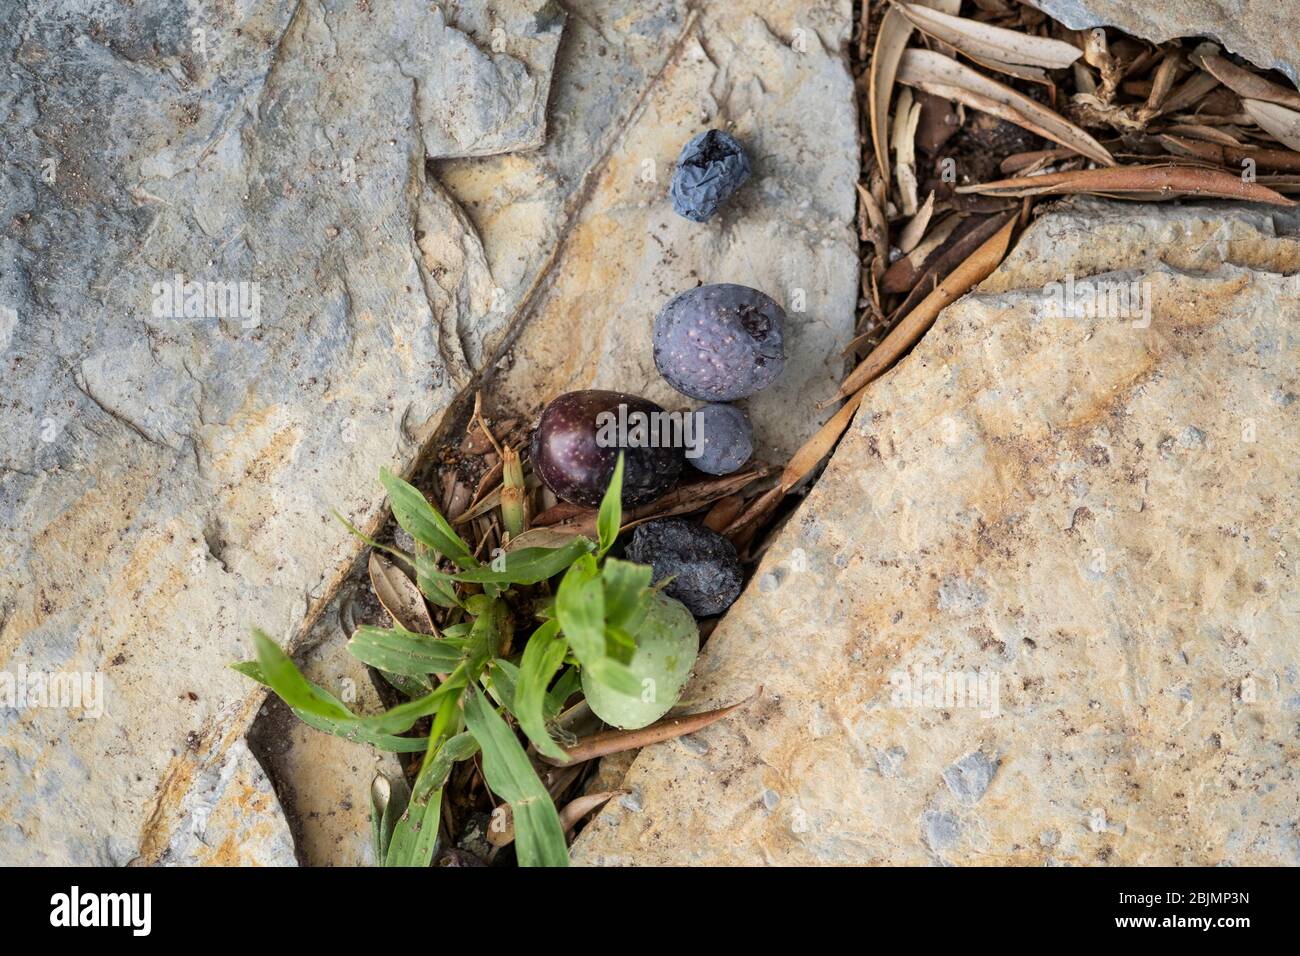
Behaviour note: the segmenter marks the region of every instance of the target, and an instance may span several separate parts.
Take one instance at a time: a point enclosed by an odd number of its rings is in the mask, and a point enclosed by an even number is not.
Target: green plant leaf
[[[342,703],[319,687],[306,680],[293,662],[274,640],[259,629],[253,629],[253,635],[260,672],[264,681],[292,708],[333,720],[346,721],[354,719],[354,715]]]
[[[698,625],[688,609],[676,600],[655,591],[647,614],[635,636],[636,652],[629,669],[638,685],[634,693],[626,693],[623,689],[595,679],[596,675],[583,669],[582,686],[591,710],[603,720],[621,729],[633,729],[646,726],[657,720],[676,704],[692,669],[699,647]]]
[[[407,809],[396,824],[384,865],[390,867],[428,867],[436,850],[443,788],[455,763],[472,757],[480,747],[472,735],[466,732],[456,735],[445,741],[422,769],[416,780]]]
[[[625,694],[634,695],[640,692],[640,680],[621,662],[610,654],[606,637],[604,589],[594,557],[588,555],[575,562],[566,573],[557,590],[555,607],[558,621],[570,647],[587,675],[593,680],[615,688]]]
[[[365,663],[385,671],[410,677],[419,677],[434,673],[447,673],[454,669],[463,657],[463,645],[458,641],[419,634],[397,626],[389,629],[368,626],[358,627],[348,644],[348,649],[356,657]]]
[[[429,867],[437,846],[443,791],[440,787],[429,792],[422,801],[412,800],[394,829],[383,865],[387,867]]]
[[[487,683],[486,688],[491,692],[498,703],[509,711],[514,712],[517,688],[520,673],[519,668],[509,661],[498,657],[493,662],[486,676]]]
[[[394,829],[409,803],[410,789],[405,780],[399,775],[393,779],[379,772],[373,779],[370,787],[371,803],[372,842],[377,863],[381,865],[386,859]]]
[[[606,622],[608,627],[631,633],[638,629],[647,612],[650,601],[650,587],[653,570],[650,566],[609,558],[604,563],[601,572],[604,587]]]
[[[305,723],[313,728],[354,742],[365,743],[386,751],[398,753],[424,752],[429,745],[426,737],[401,737],[386,733],[377,732],[361,723],[362,719],[354,716],[347,720],[328,718],[300,709],[291,707],[296,716]],[[255,660],[230,665],[233,669],[273,690],[263,674],[260,663]],[[318,693],[331,699],[345,709],[344,705],[317,685],[312,685]]]
[[[624,454],[620,452],[609,484],[602,499],[598,512],[597,525],[599,546],[597,557],[602,559],[616,541],[621,524],[622,511],[621,496],[624,474]]]
[[[568,853],[563,832],[555,806],[514,733],[474,686],[470,686],[465,694],[464,711],[467,727],[481,746],[484,778],[492,791],[510,803],[514,817],[516,853],[521,866],[568,866]]]
[[[544,716],[546,721],[551,721],[559,715],[568,699],[580,690],[581,684],[580,671],[575,667],[568,667],[547,693],[544,708]]]
[[[417,586],[428,600],[441,607],[450,608],[463,606],[457,594],[452,576],[437,569],[435,556],[427,550],[415,557],[414,566]]]
[[[429,503],[420,491],[385,468],[381,468],[380,479],[388,493],[393,513],[400,526],[412,535],[415,539],[450,559],[460,567],[469,568],[479,566],[467,544],[458,536],[450,524]]]
[[[454,575],[454,580],[465,583],[530,585],[545,581],[568,568],[576,559],[592,551],[595,545],[585,537],[577,536],[567,544],[558,548],[534,547],[505,552],[491,563]]]
[[[471,598],[471,613],[476,615],[467,638],[468,664],[470,673],[477,675],[486,663],[497,656],[503,643],[502,639],[508,616],[508,610],[504,602],[481,595],[476,595]]]
[[[551,680],[562,666],[568,649],[565,641],[558,637],[559,621],[549,621],[540,626],[530,637],[522,655],[513,706],[509,708],[519,722],[521,728],[540,752],[555,759],[564,759],[564,751],[552,739],[546,727],[545,706],[547,690]]]

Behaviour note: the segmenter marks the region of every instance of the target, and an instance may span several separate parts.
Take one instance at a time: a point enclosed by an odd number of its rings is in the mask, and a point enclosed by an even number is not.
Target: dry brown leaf
[[[629,792],[625,788],[588,794],[580,796],[571,801],[560,810],[559,817],[562,831],[566,834],[584,817],[595,810],[614,797]]]
[[[889,152],[888,124],[889,105],[898,67],[912,30],[911,24],[903,14],[891,7],[882,19],[872,55],[868,90],[869,118],[878,169],[886,171],[890,168],[888,160]]]
[[[862,392],[855,394],[802,446],[798,449],[783,471],[777,487],[782,493],[787,492],[805,478],[833,448],[849,424],[861,401]]]
[[[900,93],[895,106],[895,120],[891,137],[891,142],[895,155],[894,171],[900,195],[903,214],[907,216],[915,215],[918,207],[918,183],[915,168],[915,135],[921,112],[920,102],[915,102],[910,89],[905,89]]]
[[[702,730],[753,700],[762,691],[761,687],[749,697],[735,704],[695,714],[667,718],[643,728],[632,730],[607,730],[585,737],[572,746],[564,748],[567,759],[559,760],[538,753],[539,760],[557,766],[566,766],[629,750],[636,749],[662,742]]]
[[[736,493],[720,499],[714,503],[702,523],[706,527],[718,533],[722,532],[736,517],[741,511],[745,504],[745,497]]]
[[[1219,85],[1219,81],[1207,72],[1199,70],[1172,91],[1161,106],[1160,113],[1174,113],[1194,106],[1200,102]]]
[[[969,106],[1013,123],[1054,141],[1104,165],[1114,165],[1114,160],[1103,146],[1081,129],[1035,101],[941,54],[926,50],[910,49],[901,58],[896,81],[936,94],[958,100]]]
[[[1101,84],[1094,93],[1103,104],[1111,103],[1119,83],[1123,79],[1124,72],[1117,59],[1110,53],[1104,29],[1096,28],[1083,32],[1084,49],[1083,54],[1086,62],[1100,72]]]
[[[752,482],[769,474],[772,469],[761,463],[753,462],[744,471],[729,475],[682,483],[665,495],[646,505],[625,512],[621,530],[626,530],[653,518],[668,517],[692,512],[740,490]],[[593,536],[596,530],[597,509],[566,505],[562,504],[536,517],[535,526],[513,541],[511,546],[539,546],[540,542],[566,540],[578,534]],[[568,507],[577,511],[567,511],[568,516],[547,526],[539,526],[553,513],[565,514]],[[543,531],[552,532],[547,536],[534,533]]]
[[[1007,210],[1003,209],[997,213],[967,220],[950,244],[943,248],[932,258],[926,261],[922,272],[902,303],[890,317],[891,322],[897,321],[909,313],[938,286],[939,281],[954,270],[982,244],[1000,228]]]
[[[369,575],[375,595],[397,626],[412,632],[433,635],[437,633],[424,599],[415,583],[392,562],[376,551],[372,551],[368,564]]]
[[[1163,128],[1163,132],[1216,143],[1233,147],[1243,147],[1243,143],[1224,129],[1193,123],[1175,123]]]
[[[1063,41],[1031,35],[952,15],[916,4],[902,3],[898,8],[919,29],[979,61],[992,64],[1030,66],[1052,69],[1062,69],[1070,66],[1080,55],[1079,49]]]
[[[1063,148],[1045,150],[1029,151],[1011,155],[1002,160],[999,167],[1001,172],[1005,174],[1018,172],[1037,165],[1049,164],[1074,155],[1074,151]]]
[[[871,192],[861,182],[856,184],[862,206],[865,210],[869,225],[869,237],[873,244],[877,260],[881,262],[888,262],[889,250],[888,222],[883,210]]]
[[[891,293],[907,292],[914,287],[918,276],[932,254],[950,238],[963,222],[963,217],[957,213],[949,213],[933,225],[923,239],[912,250],[892,264],[884,273],[881,284],[884,291]]]
[[[848,376],[838,390],[837,396],[842,397],[856,393],[884,372],[928,330],[943,309],[993,272],[1006,254],[1016,223],[1015,217],[1011,217],[955,269],[921,302],[890,333]]]
[[[1191,54],[1192,61],[1212,75],[1225,86],[1243,98],[1266,101],[1300,111],[1300,93],[1277,84],[1218,55],[1198,49]]]
[[[1300,154],[1285,149],[1251,149],[1231,147],[1203,141],[1196,141],[1171,135],[1160,134],[1154,138],[1171,152],[1220,166],[1240,169],[1247,160],[1253,162],[1257,168],[1289,173],[1300,172]]]
[[[925,202],[913,218],[904,226],[899,238],[899,248],[904,254],[909,253],[913,250],[924,236],[934,211],[935,192],[931,190]]]
[[[1236,199],[1289,206],[1295,204],[1276,192],[1223,171],[1184,166],[1128,166],[1103,169],[1082,170],[1016,178],[958,188],[957,192],[974,192],[1002,196],[1060,195],[1082,193],[1118,196],[1137,195],[1167,199],[1182,195]]]
[[[1279,141],[1291,149],[1300,151],[1300,113],[1275,103],[1255,99],[1243,98],[1243,107],[1256,123]]]

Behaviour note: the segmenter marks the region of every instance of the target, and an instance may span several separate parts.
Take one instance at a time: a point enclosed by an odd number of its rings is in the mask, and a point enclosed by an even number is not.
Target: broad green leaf
[[[622,510],[621,496],[624,474],[624,454],[620,452],[609,484],[602,499],[598,512],[597,525],[599,547],[597,558],[603,558],[615,542],[621,525]]]
[[[540,752],[555,759],[564,759],[564,751],[552,739],[546,727],[545,707],[547,690],[551,680],[562,666],[567,650],[565,641],[558,637],[559,625],[557,621],[549,621],[540,626],[530,637],[522,655],[513,706],[508,708],[515,716],[524,732]]]
[[[637,650],[629,669],[640,686],[630,695],[597,679],[596,675],[584,669],[582,684],[589,705],[594,713],[606,722],[622,729],[634,729],[646,726],[661,718],[677,701],[694,665],[699,645],[698,626],[689,610],[679,602],[660,593],[655,593],[646,616],[635,636]]]
[[[409,803],[410,789],[405,780],[399,775],[395,779],[381,773],[373,778],[370,789],[371,804],[372,844],[377,864],[382,865],[386,859],[394,829]]]
[[[568,568],[575,560],[592,551],[595,547],[586,537],[578,536],[567,544],[558,548],[535,547],[505,552],[489,564],[455,574],[454,579],[458,582],[488,584],[511,584],[530,585],[545,581]]]
[[[424,752],[429,745],[426,737],[410,738],[377,732],[361,723],[362,718],[353,716],[347,720],[327,718],[296,708],[291,708],[298,718],[315,729],[356,742],[365,743],[386,751],[398,753]],[[257,661],[248,661],[230,665],[233,669],[270,688],[270,683],[264,677],[261,666]],[[334,700],[341,707],[345,706],[316,685],[312,685],[318,693]]]
[[[650,599],[650,587],[653,571],[652,567],[610,558],[602,566],[606,620],[609,627],[632,633],[638,629],[649,607]]]
[[[387,491],[394,516],[400,525],[418,541],[454,562],[461,567],[470,568],[478,565],[468,546],[457,534],[445,518],[434,509],[420,491],[385,468],[380,470],[380,479]]]
[[[457,641],[420,634],[398,627],[388,629],[369,626],[358,627],[348,644],[349,651],[360,660],[379,669],[400,675],[415,677],[436,673],[447,673],[454,669],[463,657],[463,646]]]
[[[600,683],[609,685],[628,695],[639,693],[640,682],[624,663],[611,656],[606,638],[604,588],[593,557],[588,555],[573,564],[562,580],[557,590],[555,607],[558,621],[570,647],[588,677]]]
[[[444,639],[462,639],[468,637],[473,625],[473,621],[463,621],[463,622],[443,628],[441,632]]]
[[[510,803],[513,812],[517,858],[521,866],[568,866],[568,853],[563,832],[555,806],[514,733],[474,686],[469,686],[464,701],[464,712],[467,725],[482,749],[482,763],[485,780],[492,791]]]

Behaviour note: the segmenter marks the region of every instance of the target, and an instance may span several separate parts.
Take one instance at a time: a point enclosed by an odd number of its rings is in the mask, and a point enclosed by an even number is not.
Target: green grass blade
[[[394,829],[409,803],[410,790],[405,780],[400,775],[393,779],[380,772],[371,782],[371,805],[372,843],[377,863],[382,865],[386,858]]]
[[[620,452],[617,459],[616,466],[599,508],[597,522],[599,547],[597,557],[602,559],[615,542],[621,525],[622,510],[621,503],[621,493],[624,475],[624,454]]]
[[[292,708],[333,720],[347,721],[354,719],[354,715],[338,700],[307,680],[275,641],[262,631],[254,628],[253,637],[261,673],[266,683]]]
[[[585,537],[579,536],[560,548],[522,548],[516,551],[506,552],[490,564],[456,574],[454,580],[465,583],[533,585],[546,580],[567,569],[575,560],[592,551],[595,546]]]
[[[541,753],[558,760],[564,759],[564,751],[551,737],[547,729],[544,710],[548,685],[563,664],[568,649],[566,642],[558,637],[559,627],[558,621],[549,621],[538,628],[529,639],[522,655],[513,705],[509,708],[528,737]]]
[[[568,852],[558,814],[553,803],[513,731],[488,703],[476,687],[470,686],[466,693],[464,711],[467,725],[482,749],[483,772],[488,786],[511,805],[514,816],[517,858],[522,866],[568,866]]]
[[[398,627],[385,629],[371,626],[358,627],[348,644],[348,649],[356,657],[365,663],[385,671],[410,677],[418,677],[434,673],[446,673],[452,671],[463,657],[463,649],[459,642],[441,640],[433,636],[420,634]]]
[[[391,867],[428,867],[436,849],[443,788],[455,763],[472,757],[478,750],[478,743],[470,733],[461,733],[444,742],[418,776],[407,808],[395,826],[384,865]]]
[[[291,708],[298,718],[315,729],[355,742],[368,744],[389,752],[402,753],[424,752],[429,745],[426,737],[410,738],[376,731],[362,724],[363,718],[352,716],[346,720],[323,717],[301,709]],[[271,689],[271,685],[264,675],[260,663],[255,660],[229,665],[235,670]],[[324,689],[312,685],[319,694],[334,700]],[[334,701],[346,710],[342,702]]]
[[[380,470],[380,478],[388,494],[394,516],[400,525],[418,541],[450,559],[459,566],[469,568],[479,565],[468,546],[456,533],[446,519],[433,508],[418,489],[393,474],[386,467]]]

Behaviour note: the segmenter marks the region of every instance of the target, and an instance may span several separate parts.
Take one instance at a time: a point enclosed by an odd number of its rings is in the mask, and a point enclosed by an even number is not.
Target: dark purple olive
[[[646,504],[665,494],[676,482],[682,469],[683,453],[679,428],[672,428],[672,417],[656,403],[634,395],[610,391],[590,390],[566,393],[553,400],[544,409],[532,440],[531,456],[535,472],[557,497],[575,504],[598,507],[613,474],[620,450],[625,456],[622,502],[626,508]]]

